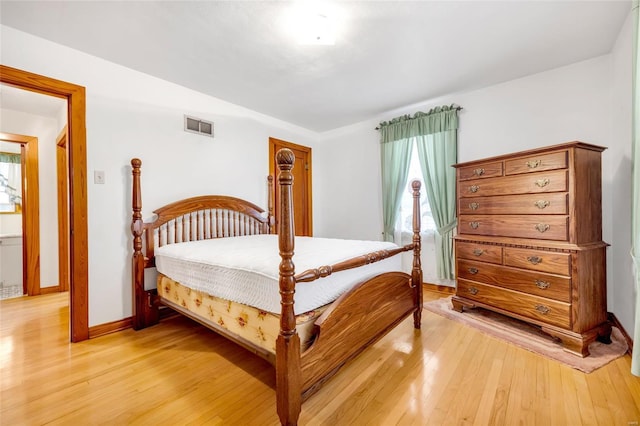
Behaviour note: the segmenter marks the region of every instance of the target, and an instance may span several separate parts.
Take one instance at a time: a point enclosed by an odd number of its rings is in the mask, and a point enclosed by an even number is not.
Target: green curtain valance
[[[0,163],[21,164],[21,158],[20,154],[19,154],[0,152]]]
[[[454,130],[458,130],[458,118],[457,111],[462,108],[453,104],[449,106],[441,106],[435,107],[427,112],[418,112],[413,115],[406,115],[395,118],[389,121],[381,122],[379,125],[381,139],[381,143],[386,143],[404,139],[409,139],[414,137],[438,133],[445,131]]]

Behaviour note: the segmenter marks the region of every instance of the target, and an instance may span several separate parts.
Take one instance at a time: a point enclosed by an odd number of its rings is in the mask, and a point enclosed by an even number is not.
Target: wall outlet
[[[94,183],[97,184],[104,184],[105,182],[105,175],[104,171],[100,171],[96,170],[95,172],[94,170]]]

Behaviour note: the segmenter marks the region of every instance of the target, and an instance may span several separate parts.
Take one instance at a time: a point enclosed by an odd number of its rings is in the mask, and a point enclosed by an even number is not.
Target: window
[[[20,154],[6,153],[0,153],[0,213],[17,213],[21,211],[21,173]]]
[[[410,161],[409,172],[407,182],[407,189],[403,192],[403,196],[401,202],[396,229],[403,233],[413,233],[412,219],[413,197],[411,185],[411,181],[418,180],[421,182],[420,197],[421,221],[421,232],[435,231],[436,227],[428,200],[419,160],[416,143],[413,141]]]

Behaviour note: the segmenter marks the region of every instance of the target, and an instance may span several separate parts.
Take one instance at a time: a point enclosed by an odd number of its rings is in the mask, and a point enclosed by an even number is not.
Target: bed
[[[295,237],[292,194],[294,154],[286,148],[275,154],[278,168],[277,188],[279,192],[278,221],[273,218],[273,197],[269,197],[268,213],[250,202],[229,196],[211,195],[190,198],[172,203],[154,211],[155,219],[146,223],[142,218],[141,160],[132,159],[132,216],[133,254],[132,258],[133,326],[138,330],[158,323],[166,306],[195,320],[265,359],[275,366],[277,410],[282,425],[297,424],[303,401],[311,395],[344,364],[381,338],[408,316],[413,315],[414,328],[420,329],[422,306],[422,273],[420,259],[420,235],[419,182],[412,182],[413,198],[413,241],[404,247],[382,242],[362,242]],[[413,262],[410,275],[399,269],[399,253],[413,252]],[[145,285],[145,269],[158,266],[156,289],[147,289]],[[235,293],[236,288],[245,289],[245,284],[250,288],[245,295]],[[296,274],[295,264],[303,271]],[[298,248],[294,263],[294,246]],[[275,183],[269,176],[270,187]]]

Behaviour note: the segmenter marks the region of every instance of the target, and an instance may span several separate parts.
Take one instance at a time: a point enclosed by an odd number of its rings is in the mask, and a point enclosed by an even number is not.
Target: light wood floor
[[[138,332],[128,330],[75,344],[68,343],[68,293],[7,300],[0,302],[0,409],[0,425],[125,425],[201,425],[278,425],[275,409],[274,371],[268,363],[200,326],[180,317],[167,320],[157,326]],[[588,375],[486,336],[472,329],[425,311],[422,332],[414,332],[410,319],[402,323],[389,335],[354,360],[303,405],[300,425],[440,425],[444,424],[513,425],[637,425],[640,420],[640,378],[631,375],[628,355]],[[443,295],[427,292],[425,299],[433,299]]]

